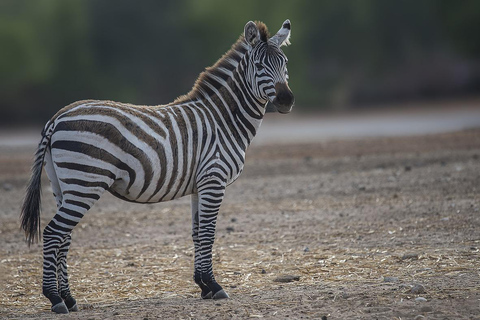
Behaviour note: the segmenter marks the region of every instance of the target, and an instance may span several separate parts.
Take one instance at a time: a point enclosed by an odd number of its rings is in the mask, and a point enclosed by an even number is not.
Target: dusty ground
[[[480,130],[414,137],[333,141],[311,144],[255,147],[249,150],[245,172],[229,189],[219,217],[213,264],[218,279],[232,298],[222,301],[201,301],[192,279],[193,249],[190,237],[189,199],[153,205],[137,205],[123,202],[109,195],[103,197],[75,229],[69,259],[72,290],[79,304],[81,312],[56,316],[49,311],[49,303],[41,294],[41,248],[39,244],[28,248],[19,229],[19,209],[31,161],[32,148],[2,147],[0,158],[0,318],[44,319],[48,318],[83,319],[228,319],[232,318],[357,319],[480,319]],[[53,216],[54,204],[45,178],[42,226]],[[286,283],[276,282],[276,278],[284,275],[297,276],[299,280]]]

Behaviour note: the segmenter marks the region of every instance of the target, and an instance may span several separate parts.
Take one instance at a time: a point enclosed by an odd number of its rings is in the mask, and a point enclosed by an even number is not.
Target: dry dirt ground
[[[50,304],[41,294],[41,245],[27,247],[19,227],[19,211],[33,152],[31,148],[2,147],[0,158],[0,318],[43,319],[233,319],[253,318],[285,319],[480,319],[480,129],[453,133],[401,138],[377,138],[290,145],[253,147],[249,150],[244,175],[229,188],[219,216],[214,254],[214,269],[218,279],[232,298],[221,301],[202,301],[192,279],[193,248],[190,236],[190,211],[188,198],[162,204],[142,205],[123,202],[109,195],[103,197],[74,230],[69,262],[70,283],[80,308],[80,312],[56,316],[49,311]],[[54,202],[44,176],[42,226],[53,216]],[[293,276],[290,282],[279,282],[278,277]]]

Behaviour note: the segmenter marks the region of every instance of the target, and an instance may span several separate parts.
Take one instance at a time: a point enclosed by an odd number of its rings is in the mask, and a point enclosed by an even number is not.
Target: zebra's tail
[[[29,246],[40,239],[41,232],[40,231],[41,192],[41,177],[44,159],[46,151],[50,143],[51,136],[53,131],[53,123],[49,122],[47,124],[42,132],[42,138],[38,146],[34,159],[31,176],[28,184],[21,212],[21,227],[25,232],[26,239]]]

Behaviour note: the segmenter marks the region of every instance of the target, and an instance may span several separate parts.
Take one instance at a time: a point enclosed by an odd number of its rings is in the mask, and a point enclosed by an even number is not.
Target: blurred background
[[[248,20],[260,20],[266,23],[273,35],[287,17],[292,23],[292,45],[283,49],[289,58],[290,85],[296,97],[296,112],[346,111],[375,106],[379,108],[409,102],[429,102],[433,105],[442,100],[474,98],[480,94],[480,0],[414,0],[392,1],[376,0],[306,1],[255,1],[186,0],[164,1],[149,0],[135,1],[113,0],[1,0],[0,5],[0,123],[2,127],[43,124],[60,108],[76,100],[89,99],[105,99],[140,104],[159,104],[166,103],[189,91],[197,76],[205,67],[213,64],[237,39]]]

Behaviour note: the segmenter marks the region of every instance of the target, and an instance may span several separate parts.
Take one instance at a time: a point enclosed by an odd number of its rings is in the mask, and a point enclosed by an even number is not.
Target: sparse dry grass
[[[335,318],[410,318],[421,313],[433,318],[451,317],[473,319],[480,313],[480,219],[479,215],[480,147],[480,131],[466,132],[434,137],[345,142],[344,146],[328,143],[303,149],[294,146],[291,156],[286,150],[270,149],[273,156],[268,157],[268,148],[253,149],[244,176],[228,190],[219,220],[214,255],[214,267],[218,280],[232,297],[229,301],[214,304],[220,318],[291,317],[317,318],[325,314]],[[84,219],[74,232],[73,244],[69,254],[70,284],[81,309],[74,317],[109,318],[150,317],[207,318],[212,304],[198,299],[199,293],[192,279],[193,261],[193,246],[190,239],[189,199],[157,205],[131,205],[107,196]],[[0,236],[4,245],[0,252],[0,316],[40,318],[49,316],[49,303],[41,294],[41,245],[26,248],[18,227],[18,198],[28,174],[28,157],[21,153],[18,161],[7,162],[15,168],[15,175],[2,170],[0,177],[12,187],[0,196],[5,212],[0,215]],[[48,222],[54,205],[46,187],[42,225]],[[299,275],[301,280],[288,283],[274,282],[279,275]],[[413,295],[410,290],[414,283],[421,283],[427,292]],[[432,312],[413,301],[418,296],[426,298]],[[383,281],[388,276],[399,278],[393,282]]]

